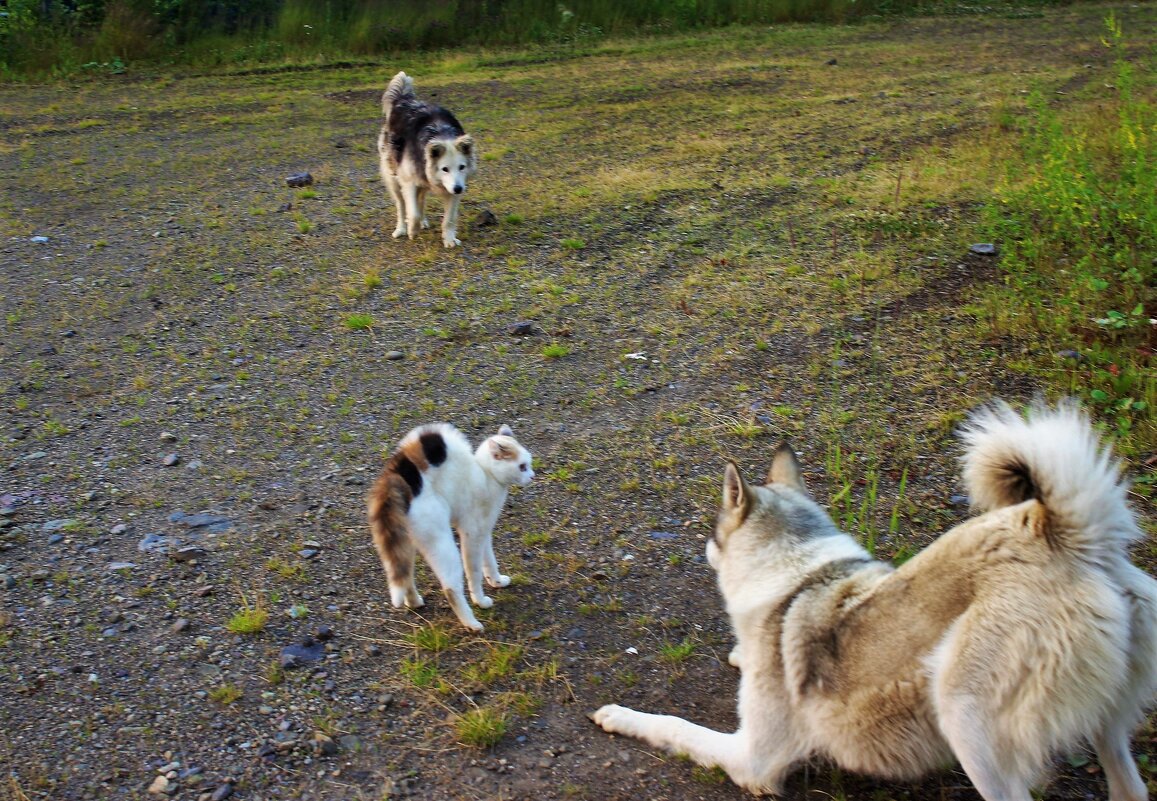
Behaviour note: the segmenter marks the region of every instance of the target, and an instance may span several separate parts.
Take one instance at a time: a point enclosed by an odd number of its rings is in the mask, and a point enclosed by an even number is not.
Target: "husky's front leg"
[[[392,234],[392,238],[399,238],[406,233],[406,213],[404,200],[397,179],[392,176],[388,176],[385,181],[389,193],[395,205],[397,220],[396,227]]]
[[[460,197],[456,195],[450,195],[446,202],[446,206],[442,226],[443,243],[446,248],[451,248],[462,244],[456,237],[456,231],[458,218],[460,207]]]
[[[418,189],[413,183],[406,183],[401,187],[406,213],[406,231],[407,235],[410,239],[414,239],[419,233],[421,210],[418,203]]]
[[[426,202],[428,194],[428,189],[424,188],[419,188],[417,198],[419,212],[420,226],[421,229],[426,229],[430,227],[426,212]]]
[[[731,734],[718,732],[674,716],[644,713],[616,705],[605,705],[590,716],[594,722],[608,732],[636,738],[673,753],[686,755],[701,767],[721,767],[735,783],[755,794],[776,793],[779,789],[780,772],[770,773],[767,766],[753,764],[748,739],[742,730]]]

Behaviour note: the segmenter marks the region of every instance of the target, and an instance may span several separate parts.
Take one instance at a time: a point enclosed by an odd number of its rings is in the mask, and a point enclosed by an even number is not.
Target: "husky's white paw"
[[[447,237],[443,239],[444,248],[451,248],[462,245],[459,239],[451,237]]]
[[[429,220],[424,217],[420,221],[420,227],[423,229],[428,229],[430,226]]]
[[[591,720],[607,732],[634,736],[633,718],[637,713],[633,710],[614,704],[609,704],[600,708],[590,715]]]
[[[406,606],[409,608],[420,608],[425,606],[424,599],[419,594],[415,593],[412,598],[406,598]]]
[[[741,668],[741,656],[739,647],[738,645],[732,649],[728,656],[728,661],[730,665],[738,669]]]
[[[392,237],[396,239],[401,237],[407,233],[405,226],[399,226],[392,232]]]
[[[485,578],[487,582],[491,587],[498,588],[509,586],[511,582],[511,578],[506,575],[499,574],[496,578],[489,577]]]
[[[475,599],[475,604],[481,608],[491,608],[493,605],[493,599],[488,596],[484,595],[480,597]]]

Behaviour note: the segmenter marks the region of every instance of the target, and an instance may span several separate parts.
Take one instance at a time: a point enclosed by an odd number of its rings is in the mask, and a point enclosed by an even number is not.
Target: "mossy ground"
[[[2,695],[7,768],[28,797],[101,798],[142,791],[165,751],[237,781],[241,797],[377,798],[388,781],[423,798],[741,798],[730,783],[594,729],[584,715],[609,699],[733,727],[736,676],[726,663],[730,635],[703,556],[725,457],[760,476],[778,439],[788,437],[803,455],[815,493],[884,557],[903,556],[960,520],[952,430],[966,410],[995,395],[1023,401],[1045,385],[1031,364],[1042,343],[987,328],[974,307],[996,266],[968,250],[1031,89],[1042,88],[1061,106],[1092,105],[1110,67],[1098,40],[1107,6],[1080,5],[1027,17],[926,18],[837,27],[785,25],[613,43],[580,53],[439,55],[365,67],[245,75],[119,76],[73,84],[0,88],[0,326],[1,490],[20,501],[1,560],[19,580],[4,596],[0,672],[19,692]],[[423,614],[393,610],[363,522],[363,497],[384,453],[413,424],[447,419],[477,438],[508,422],[539,460],[539,481],[510,499],[496,538],[500,562],[516,579],[483,614],[485,638],[463,636],[425,571]],[[464,201],[462,249],[444,251],[435,232],[397,242],[373,153],[383,86],[398,68],[414,75],[420,94],[452,108],[480,144],[483,168]],[[144,532],[169,533],[172,510],[219,509],[238,523],[194,566],[135,552]],[[792,794],[917,799],[972,798],[958,771],[905,787],[849,778],[823,767],[798,772]],[[360,738],[338,758],[254,755],[286,719],[294,730]],[[324,624],[338,632],[325,673],[271,670],[280,647]],[[1064,765],[1047,798],[1104,796],[1099,774]],[[244,597],[271,610],[263,630],[240,639],[224,629]],[[465,715],[502,739],[485,752],[459,744]],[[130,604],[135,631],[104,638],[105,611]],[[1153,30],[1153,6],[1116,7],[1127,30]],[[38,524],[65,516],[81,522],[50,546]],[[232,704],[213,704],[195,694],[225,683],[242,693]],[[285,176],[307,169],[316,180],[308,191],[286,189]],[[174,614],[193,622],[188,634],[168,631]],[[307,540],[322,544],[315,561],[297,555]],[[511,336],[518,321],[533,321],[534,335]],[[1135,744],[1154,760],[1150,729]],[[470,224],[486,208],[498,225]],[[1136,499],[1151,529],[1153,506]]]

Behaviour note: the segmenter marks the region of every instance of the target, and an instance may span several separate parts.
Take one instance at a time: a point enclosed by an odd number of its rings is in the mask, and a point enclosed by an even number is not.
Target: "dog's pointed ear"
[[[464,134],[455,139],[455,145],[460,152],[469,157],[473,154],[474,148],[474,139],[468,134]]]
[[[441,158],[445,152],[445,145],[436,142],[429,145],[430,157],[435,160]]]
[[[722,493],[722,502],[718,517],[717,534],[727,534],[739,527],[749,514],[752,504],[752,492],[740,474],[738,468],[734,462],[728,461],[725,470]]]
[[[772,463],[766,477],[765,484],[781,484],[789,486],[807,494],[807,489],[802,477],[802,469],[794,450],[786,440],[779,445],[774,455]]]

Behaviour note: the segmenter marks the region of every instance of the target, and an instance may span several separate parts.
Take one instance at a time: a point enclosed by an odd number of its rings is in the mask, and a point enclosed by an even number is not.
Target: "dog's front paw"
[[[486,580],[491,587],[498,588],[509,586],[511,582],[511,578],[509,576],[500,574],[496,577],[487,577]]]
[[[407,232],[405,226],[399,226],[392,232],[392,237],[396,239],[406,235]]]
[[[590,719],[607,732],[633,736],[634,732],[633,718],[636,714],[633,710],[614,704],[609,704],[600,708],[590,715]]]
[[[728,661],[730,665],[738,669],[741,668],[741,656],[739,647],[737,644],[728,655]]]
[[[443,240],[444,247],[449,248],[460,246],[461,244],[460,240],[456,238],[452,237],[445,237]]]
[[[423,217],[420,221],[420,227],[423,229],[429,229],[430,225],[428,218]]]
[[[408,608],[420,608],[425,606],[425,602],[420,594],[414,593],[411,597],[407,598],[405,603]]]

